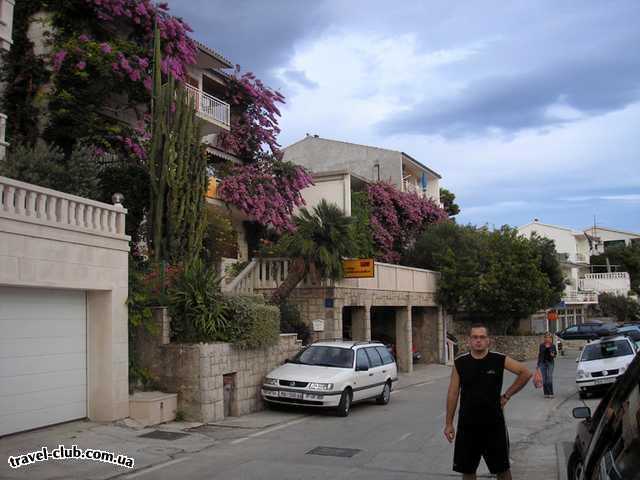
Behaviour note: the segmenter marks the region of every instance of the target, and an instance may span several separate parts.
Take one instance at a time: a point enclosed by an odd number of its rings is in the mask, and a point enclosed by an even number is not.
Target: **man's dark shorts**
[[[481,458],[483,456],[491,474],[496,474],[504,472],[510,468],[509,457],[509,442],[507,429],[504,422],[491,425],[458,425],[458,430],[456,434],[453,469],[455,472],[471,474],[476,472]]]

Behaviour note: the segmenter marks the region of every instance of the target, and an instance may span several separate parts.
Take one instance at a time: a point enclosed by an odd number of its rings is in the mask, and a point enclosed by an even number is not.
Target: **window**
[[[360,349],[357,351],[356,362],[356,368],[359,369],[368,369],[369,367],[369,361],[364,349]]]
[[[376,347],[376,349],[380,355],[384,364],[390,364],[394,362],[394,360],[391,354],[387,348],[385,347]]]
[[[612,240],[608,241],[604,241],[604,248],[605,252],[609,250],[609,249],[623,247],[625,246],[625,241],[623,240]]]
[[[618,357],[620,356],[633,355],[633,350],[630,344],[627,340],[616,340],[618,341],[602,342],[598,344],[587,345],[585,348],[580,361],[585,361],[600,360],[604,358]]]
[[[578,327],[576,326],[575,326],[568,328],[566,331],[566,333],[578,333]]]
[[[353,350],[345,348],[322,346],[312,346],[301,352],[294,360],[293,363],[340,368],[352,368],[353,362]]]
[[[371,367],[374,368],[382,365],[383,363],[381,358],[375,347],[370,347],[364,349],[366,352],[370,362]]]

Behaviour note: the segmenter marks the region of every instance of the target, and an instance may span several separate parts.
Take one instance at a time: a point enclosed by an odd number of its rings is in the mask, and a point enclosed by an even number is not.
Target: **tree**
[[[150,209],[150,235],[155,261],[165,260],[173,263],[190,262],[197,258],[202,248],[206,224],[205,196],[208,184],[207,165],[193,98],[189,98],[184,87],[176,83],[173,75],[169,74],[167,83],[162,84],[160,38],[160,31],[156,27],[154,61],[154,80],[152,102],[151,140],[147,164],[149,172],[151,190]]]
[[[460,213],[460,207],[455,202],[456,195],[445,188],[440,188],[440,200],[443,205],[444,210],[445,210],[450,218]]]
[[[607,293],[598,294],[598,308],[604,316],[611,316],[616,318],[619,323],[640,321],[640,304],[632,298],[626,296]]]
[[[603,254],[591,257],[590,264],[600,266],[598,270],[594,269],[594,271],[606,272],[605,266],[608,260],[610,265],[616,265],[618,270],[628,272],[630,277],[631,288],[636,294],[640,294],[640,243],[635,243],[628,246],[622,246],[610,248]]]
[[[563,274],[556,250],[554,241],[534,234],[530,239],[533,246],[537,249],[539,256],[539,268],[549,278],[549,285],[551,290],[550,297],[547,301],[548,306],[559,304],[566,286],[566,281]]]
[[[284,302],[293,290],[307,274],[314,274],[323,279],[337,280],[343,277],[342,259],[353,255],[355,245],[353,240],[352,221],[351,217],[346,217],[340,208],[323,200],[310,212],[305,208],[301,209],[300,214],[294,218],[296,229],[293,233],[286,234],[280,239],[277,250],[284,253],[288,257],[292,259],[287,276],[283,282],[273,293],[270,302],[278,305]]]
[[[555,304],[557,291],[551,287],[551,280],[542,268],[543,256],[541,244],[519,236],[517,230],[504,226],[496,231],[470,226],[460,226],[450,222],[429,226],[418,240],[408,257],[411,261],[412,266],[439,270],[441,274],[437,296],[439,302],[452,314],[465,313],[494,326],[498,332],[506,333],[512,329],[517,321],[543,308]],[[550,245],[544,244],[545,250]]]

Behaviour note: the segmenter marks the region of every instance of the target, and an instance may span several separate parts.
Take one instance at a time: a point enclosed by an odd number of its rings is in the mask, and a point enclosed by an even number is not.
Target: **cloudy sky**
[[[543,222],[583,228],[593,224],[595,214],[597,224],[640,232],[640,1],[490,1],[464,2],[409,0],[394,2],[347,0],[169,0],[172,12],[184,18],[194,29],[194,37],[224,54],[245,71],[252,71],[288,98],[282,111],[280,143],[285,147],[307,134],[405,151],[443,175],[442,185],[454,192],[462,209],[459,221],[493,225],[521,225],[538,216]]]

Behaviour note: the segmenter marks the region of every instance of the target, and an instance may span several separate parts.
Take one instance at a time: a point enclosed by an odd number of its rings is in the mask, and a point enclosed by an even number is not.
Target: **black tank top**
[[[483,359],[476,359],[469,353],[461,355],[455,359],[455,366],[460,378],[461,389],[460,400],[459,423],[463,425],[491,425],[504,423],[503,411],[500,404],[500,399],[502,388],[505,359],[505,355],[490,351]]]

